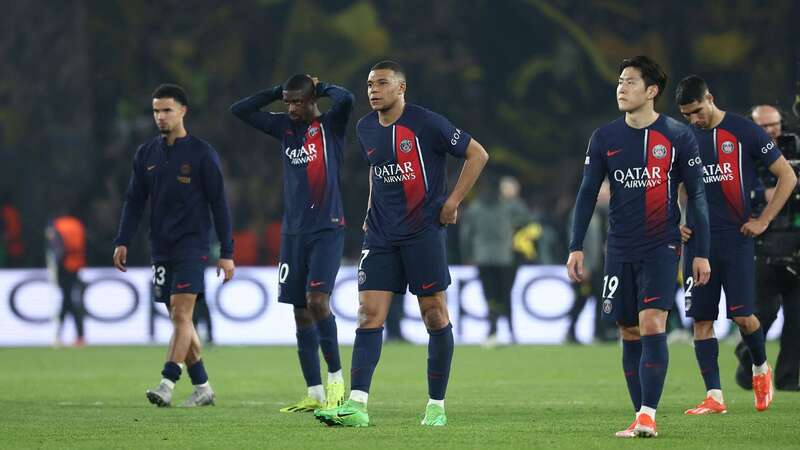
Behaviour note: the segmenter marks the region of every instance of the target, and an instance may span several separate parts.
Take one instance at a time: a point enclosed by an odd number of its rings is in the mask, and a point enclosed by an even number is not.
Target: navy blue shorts
[[[712,239],[710,257],[711,275],[708,283],[702,287],[695,286],[692,274],[692,260],[694,252],[691,245],[686,245],[686,257],[684,263],[684,287],[686,316],[699,321],[712,321],[718,319],[721,289],[724,289],[726,300],[726,310],[728,318],[749,316],[755,312],[755,255],[754,240],[743,236],[735,236],[729,239]]]
[[[344,240],[344,228],[334,228],[306,234],[282,234],[281,239],[279,270],[279,289],[278,302],[292,304],[298,307],[305,307],[307,302],[306,297],[306,292],[322,292],[330,294],[333,289],[342,259]]]
[[[207,257],[199,257],[186,259],[167,261],[155,261],[152,266],[153,272],[153,293],[154,301],[162,303],[170,304],[170,296],[176,294],[193,294],[202,295],[204,291],[204,274],[207,267]]]
[[[670,310],[674,304],[677,284],[680,245],[670,245],[652,252],[640,261],[632,262],[620,262],[611,257],[606,257],[602,297],[602,314],[604,319],[611,320],[626,326],[638,325],[639,312],[645,309],[654,309]]]
[[[358,274],[359,291],[373,290],[394,292],[403,295],[408,288],[415,296],[428,296],[447,289],[451,282],[446,252],[446,228],[436,227],[427,231],[421,236],[410,243],[394,244],[376,238],[367,233],[364,240]]]

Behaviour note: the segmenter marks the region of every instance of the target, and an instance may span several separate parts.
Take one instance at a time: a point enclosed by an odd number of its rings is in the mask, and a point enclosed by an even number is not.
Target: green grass
[[[457,347],[447,399],[448,427],[432,429],[419,426],[427,397],[425,374],[426,348],[421,346],[385,345],[371,391],[370,412],[373,425],[365,429],[326,428],[309,414],[279,414],[279,407],[299,399],[305,392],[294,349],[289,347],[218,347],[206,351],[204,358],[218,399],[215,407],[192,409],[159,409],[147,403],[143,391],[157,383],[165,349],[157,347],[99,347],[79,349],[0,349],[0,448],[238,448],[462,449],[525,448],[612,448],[627,447],[670,448],[799,448],[800,394],[778,392],[769,412],[757,413],[753,406],[752,393],[734,385],[732,346],[723,345],[720,352],[728,414],[723,416],[685,417],[682,412],[702,400],[704,390],[690,345],[672,345],[669,374],[658,414],[659,437],[651,441],[614,439],[613,432],[628,425],[633,416],[620,368],[620,349],[615,345],[579,347],[555,346],[508,347],[492,351],[467,346]],[[176,401],[182,401],[192,388],[183,378],[176,389]],[[348,368],[351,348],[344,348],[343,360]],[[774,357],[777,348],[770,344],[769,354]]]

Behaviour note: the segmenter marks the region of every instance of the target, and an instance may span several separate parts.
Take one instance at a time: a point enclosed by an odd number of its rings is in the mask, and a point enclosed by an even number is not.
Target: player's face
[[[691,103],[679,106],[681,113],[688,122],[694,126],[703,129],[707,129],[711,126],[713,111],[713,104],[709,94],[706,94],[702,101],[695,101]]]
[[[314,108],[315,103],[313,97],[299,90],[293,90],[291,91],[283,91],[283,99],[287,109],[287,114],[292,121],[310,123],[314,116],[315,109]]]
[[[163,135],[167,135],[175,129],[181,126],[187,107],[183,105],[172,98],[157,98],[153,100],[153,116],[160,133]]]
[[[622,112],[630,112],[635,111],[642,107],[650,100],[654,98],[658,88],[654,86],[646,86],[639,69],[634,67],[626,67],[619,76],[617,90],[616,90],[618,109]]]
[[[404,94],[406,88],[406,84],[394,71],[387,69],[380,69],[369,72],[367,84],[368,96],[371,108],[375,111],[385,111],[391,109]]]

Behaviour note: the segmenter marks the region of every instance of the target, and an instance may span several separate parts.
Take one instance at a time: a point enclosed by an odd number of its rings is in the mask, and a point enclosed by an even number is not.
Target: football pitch
[[[614,438],[613,432],[625,428],[634,417],[620,367],[620,348],[616,345],[584,346],[518,346],[487,350],[472,346],[457,346],[446,403],[449,425],[438,429],[419,426],[427,399],[425,368],[427,354],[424,346],[385,344],[370,394],[371,427],[358,429],[328,428],[307,414],[277,412],[280,407],[298,400],[306,393],[293,347],[216,347],[206,350],[204,357],[217,398],[217,406],[195,409],[157,408],[146,402],[144,390],[157,384],[165,350],[161,347],[90,347],[79,349],[13,348],[0,350],[0,448],[105,448],[233,448],[366,449],[623,448],[798,448],[800,444],[800,393],[778,392],[768,412],[756,413],[751,392],[740,389],[733,381],[734,358],[732,345],[721,344],[720,363],[728,415],[686,417],[682,412],[703,400],[704,389],[690,344],[671,344],[669,373],[658,414],[659,437],[651,440]],[[185,372],[172,401],[180,403],[192,389]],[[349,369],[350,347],[342,349],[345,372]],[[768,351],[773,362],[777,346],[770,343]]]

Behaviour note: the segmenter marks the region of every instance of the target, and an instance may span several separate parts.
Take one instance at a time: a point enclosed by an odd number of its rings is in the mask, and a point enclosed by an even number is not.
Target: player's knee
[[[308,308],[294,307],[294,316],[297,329],[301,329],[311,327],[314,323],[314,318],[311,312]]]
[[[318,292],[312,292],[307,294],[307,306],[316,321],[324,319],[330,315],[330,309],[329,294]]]
[[[449,322],[449,318],[446,307],[438,305],[434,307],[423,308],[421,312],[423,321],[429,330],[438,330],[446,326]]]
[[[713,321],[696,321],[693,326],[694,336],[694,340],[702,340],[711,339],[713,336]]]
[[[624,340],[636,340],[640,339],[640,332],[638,326],[631,326],[620,324],[618,323],[621,338]]]
[[[747,335],[752,333],[756,331],[760,327],[760,323],[757,317],[751,314],[750,316],[738,317],[734,317],[733,320],[737,325],[743,334]]]

